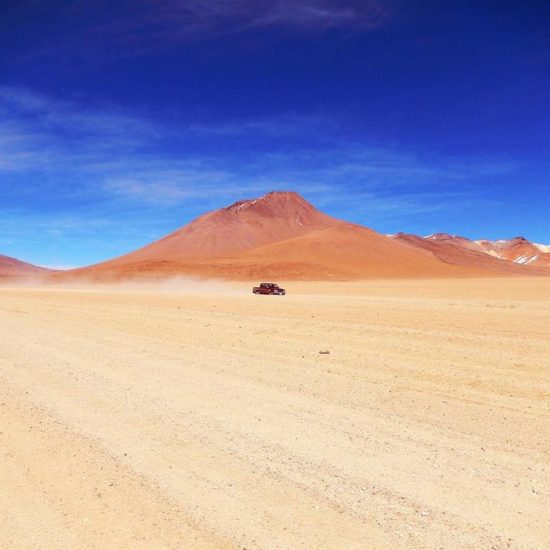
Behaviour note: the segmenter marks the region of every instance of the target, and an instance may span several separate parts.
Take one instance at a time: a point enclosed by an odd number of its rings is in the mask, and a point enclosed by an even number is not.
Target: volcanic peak
[[[522,236],[518,236],[513,238],[508,242],[512,245],[521,244],[532,244],[529,240]]]
[[[311,214],[319,211],[315,207],[296,192],[284,191],[275,191],[268,193],[261,197],[254,199],[242,200],[220,210],[220,212],[228,213],[237,215],[249,212],[261,215],[267,217],[286,217],[290,218],[296,214]]]

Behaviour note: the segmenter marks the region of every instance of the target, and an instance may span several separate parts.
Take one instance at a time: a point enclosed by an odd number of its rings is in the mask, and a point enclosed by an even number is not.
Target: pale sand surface
[[[405,281],[354,283],[286,283],[287,297],[252,296],[248,284],[172,284],[162,288],[0,289],[0,547],[5,548],[419,548],[550,548],[550,279],[495,279],[457,281]]]

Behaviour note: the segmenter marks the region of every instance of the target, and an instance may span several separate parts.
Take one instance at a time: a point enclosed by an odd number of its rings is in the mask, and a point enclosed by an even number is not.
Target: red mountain
[[[230,206],[204,215],[164,238],[134,252],[94,266],[69,272],[68,276],[84,276],[94,278],[125,278],[139,276],[168,276],[180,274],[241,279],[273,278],[284,279],[350,279],[396,277],[430,277],[479,276],[508,272],[503,263],[479,252],[475,262],[470,256],[466,262],[459,254],[454,260],[427,247],[414,246],[402,239],[390,239],[367,228],[335,219],[322,213],[298,194],[291,192],[274,192],[257,199],[240,201]],[[452,250],[461,250],[453,245]]]
[[[322,213],[295,192],[274,192],[257,199],[240,201],[229,206],[201,216],[187,225],[164,238],[143,248],[108,263],[113,264],[157,260],[181,261],[200,260],[223,257],[229,257],[244,251],[309,233],[313,231],[330,227],[341,222]]]
[[[534,269],[524,269],[523,267],[488,254],[476,243],[465,238],[443,234],[432,235],[424,238],[413,235],[400,233],[392,236],[392,238],[413,247],[424,250],[429,251],[443,262],[454,265],[466,267],[496,274],[533,274],[537,274]]]
[[[442,233],[436,233],[423,238],[426,240],[434,242],[450,244],[456,245],[462,248],[479,252],[485,252],[481,246],[474,241],[472,241],[464,237]]]
[[[499,240],[495,241],[483,240],[479,240],[473,241],[463,237],[441,233],[438,233],[425,237],[425,240],[441,243],[453,244],[465,249],[481,252],[502,260],[507,260],[522,266],[543,267],[550,267],[550,248],[543,245],[537,245],[532,243],[523,237],[518,237],[508,240]]]

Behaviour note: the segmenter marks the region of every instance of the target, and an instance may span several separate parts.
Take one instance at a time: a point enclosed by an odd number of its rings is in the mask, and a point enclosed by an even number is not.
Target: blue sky
[[[286,0],[135,0],[121,1],[15,0],[2,4],[0,26],[0,253],[51,266],[77,266],[107,259],[159,238],[205,211],[273,190],[296,190],[329,214],[369,226],[381,232],[452,232],[470,237],[501,238],[523,235],[537,242],[550,243],[550,8],[544,1]]]

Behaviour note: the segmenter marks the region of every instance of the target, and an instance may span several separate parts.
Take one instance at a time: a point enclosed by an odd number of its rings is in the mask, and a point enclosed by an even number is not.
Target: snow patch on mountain
[[[512,261],[517,264],[524,265],[528,265],[538,259],[538,255],[537,255],[529,257],[530,256],[521,256]]]

